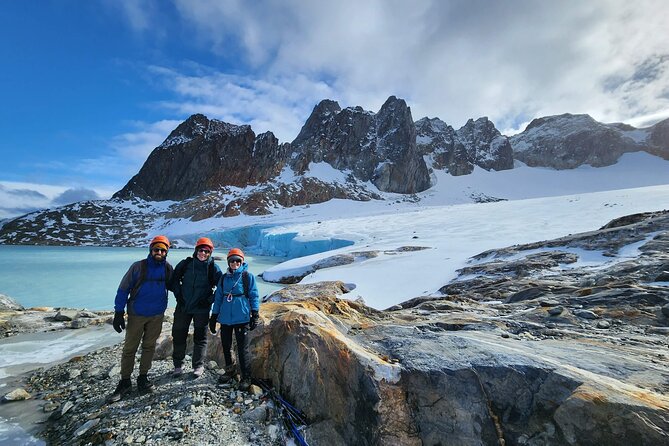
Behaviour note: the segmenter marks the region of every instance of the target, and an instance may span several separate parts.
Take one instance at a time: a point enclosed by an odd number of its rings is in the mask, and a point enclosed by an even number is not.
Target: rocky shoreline
[[[77,329],[110,323],[113,318],[113,311],[91,311],[84,309],[59,308],[47,307],[34,307],[26,309],[12,298],[0,293],[0,338],[13,336],[18,334],[67,329]]]
[[[268,445],[280,443],[281,429],[273,405],[262,398],[262,392],[257,386],[245,391],[240,390],[237,381],[225,384],[217,384],[219,366],[212,360],[201,378],[195,380],[189,372],[178,378],[171,377],[172,366],[170,357],[159,359],[154,362],[150,377],[156,389],[150,394],[139,394],[136,389],[120,402],[109,404],[106,399],[118,383],[118,367],[121,345],[100,350],[48,369],[32,372],[26,382],[26,390],[36,398],[43,400],[42,410],[51,413],[42,434],[48,444],[84,445],[89,444],[164,444],[172,442],[183,445],[244,444]]]
[[[133,392],[119,402],[110,404],[106,401],[119,380],[122,343],[72,358],[66,362],[34,370],[13,378],[0,401],[21,423],[27,431],[45,440],[48,445],[65,444],[78,445],[163,444],[170,442],[183,445],[236,444],[261,445],[284,444],[285,430],[273,401],[256,384],[245,390],[240,389],[238,378],[220,385],[217,379],[224,370],[215,359],[221,360],[220,339],[209,334],[209,360],[204,375],[196,380],[189,372],[178,378],[172,377],[171,316],[168,311],[149,376],[156,388],[153,393],[139,394],[135,384]],[[91,313],[86,310],[39,308],[24,309],[4,295],[4,308],[0,313],[6,329],[3,333],[5,337],[41,331],[56,331],[111,323],[112,312]],[[192,352],[192,338],[188,348]]]

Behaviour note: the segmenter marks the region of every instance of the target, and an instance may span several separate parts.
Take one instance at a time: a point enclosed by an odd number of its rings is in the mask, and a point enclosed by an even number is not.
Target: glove
[[[250,319],[249,328],[250,330],[254,330],[257,326],[259,315],[258,311],[256,310],[252,310]]]
[[[218,314],[213,314],[210,316],[209,323],[209,329],[212,334],[216,334],[216,325],[218,317]]]
[[[116,332],[121,333],[125,328],[124,312],[120,311],[122,312],[115,312],[113,323],[112,325]]]

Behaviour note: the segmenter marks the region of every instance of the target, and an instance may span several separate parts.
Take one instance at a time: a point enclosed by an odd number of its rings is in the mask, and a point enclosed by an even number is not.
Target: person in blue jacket
[[[126,329],[121,361],[121,379],[115,391],[109,398],[110,402],[118,401],[126,394],[132,390],[131,375],[134,369],[135,355],[141,342],[141,354],[137,387],[140,392],[152,391],[153,384],[148,380],[148,372],[151,367],[157,340],[161,332],[164,314],[167,307],[168,297],[167,285],[173,270],[166,259],[170,244],[168,237],[160,235],[153,238],[150,244],[148,258],[133,263],[122,279],[115,298],[115,314],[112,327],[119,333]],[[127,329],[124,317],[126,305],[128,314]]]
[[[254,275],[248,272],[248,265],[244,260],[244,254],[239,248],[233,248],[227,254],[228,269],[220,278],[215,294],[214,303],[209,323],[210,332],[216,334],[216,322],[220,323],[221,338],[226,366],[222,381],[229,380],[234,373],[234,366],[231,355],[232,335],[234,331],[237,345],[237,354],[242,380],[242,385],[248,385],[250,378],[245,352],[247,329],[252,330],[256,328],[259,317],[259,296]]]
[[[214,300],[214,290],[222,273],[219,267],[213,260],[212,255],[214,248],[212,241],[206,237],[200,237],[197,241],[193,255],[179,262],[175,268],[170,287],[176,298],[177,303],[175,311],[172,329],[173,345],[173,361],[174,367],[173,376],[177,377],[183,374],[183,363],[185,356],[188,332],[192,320],[194,326],[192,364],[194,377],[199,378],[204,372],[204,360],[207,344],[207,326],[211,307]]]

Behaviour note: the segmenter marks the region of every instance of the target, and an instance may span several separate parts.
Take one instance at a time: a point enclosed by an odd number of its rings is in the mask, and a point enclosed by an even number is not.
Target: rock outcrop
[[[237,126],[196,114],[190,117],[176,128],[160,146],[154,149],[138,173],[113,197],[124,199],[135,197],[153,201],[172,200],[182,200],[205,192],[218,190],[224,186],[243,187],[264,182],[278,175],[283,167],[287,151],[287,144],[281,144],[270,131],[256,136],[249,125]]]
[[[616,124],[604,124],[596,121],[588,115],[564,114],[534,119],[521,134],[512,136],[510,140],[515,158],[530,166],[551,167],[557,169],[570,169],[586,164],[596,167],[612,165],[626,152],[645,151],[669,160],[669,119],[645,129],[637,129],[631,126]]]
[[[487,170],[504,170],[513,168],[513,152],[507,137],[502,135],[486,117],[480,118],[475,121],[471,119],[461,128],[456,131],[449,125],[437,118],[430,119],[426,117],[416,122],[417,138],[417,145],[420,151],[431,158],[431,167],[440,170],[445,170],[453,175],[466,175],[471,173],[476,165]]]
[[[75,329],[111,323],[113,316],[113,311],[99,311],[93,312],[85,310],[70,309],[66,308],[36,307],[26,309],[17,304],[10,307],[0,308],[0,339],[6,337],[13,336],[24,333],[51,331],[63,329]]]
[[[323,101],[316,106],[300,132],[291,145],[294,151],[292,166],[298,172],[304,172],[310,163],[326,162],[337,170],[350,171],[353,176],[363,182],[370,181],[382,192],[413,193],[427,189],[430,185],[430,180],[426,165],[416,147],[416,133],[410,109],[403,100],[391,96],[383,105],[377,114],[364,110],[360,107],[352,107],[342,110],[337,102],[329,100]]]

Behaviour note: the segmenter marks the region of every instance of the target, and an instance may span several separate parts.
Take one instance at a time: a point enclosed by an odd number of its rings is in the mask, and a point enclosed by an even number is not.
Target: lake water
[[[120,281],[132,262],[145,258],[148,252],[146,248],[16,246],[0,245],[0,293],[13,298],[26,308],[37,306],[84,308],[91,310],[113,310],[114,299]],[[284,260],[276,257],[246,256],[250,272],[256,275]],[[181,260],[191,255],[193,251],[189,249],[172,249],[168,255],[168,260],[174,267]],[[257,277],[260,297],[283,286],[281,285],[268,283]],[[174,296],[170,293],[169,307],[175,307]],[[216,261],[223,270],[225,266],[225,260]],[[225,255],[226,251],[215,251],[214,255]]]
[[[51,247],[39,246],[12,246],[0,245],[0,293],[11,297],[27,308],[35,306],[86,308],[92,310],[113,310],[114,297],[120,281],[132,262],[145,258],[148,253],[146,248]],[[0,340],[0,397],[6,393],[20,374],[35,367],[65,360],[74,355],[123,341],[123,334],[117,334],[108,326],[80,330],[27,334]],[[11,409],[23,407],[18,405],[4,404],[0,409],[0,445],[45,445],[42,441],[30,434],[38,429],[20,413],[14,413]],[[256,275],[284,259],[274,257],[246,256],[250,272]],[[173,266],[193,253],[191,249],[169,251],[168,259]],[[259,292],[261,297],[283,285],[268,283],[257,277]],[[174,307],[176,302],[170,292],[169,306]],[[225,267],[225,260],[217,260],[218,266]],[[214,255],[226,255],[223,250]],[[40,411],[39,407],[30,407],[34,411]]]

